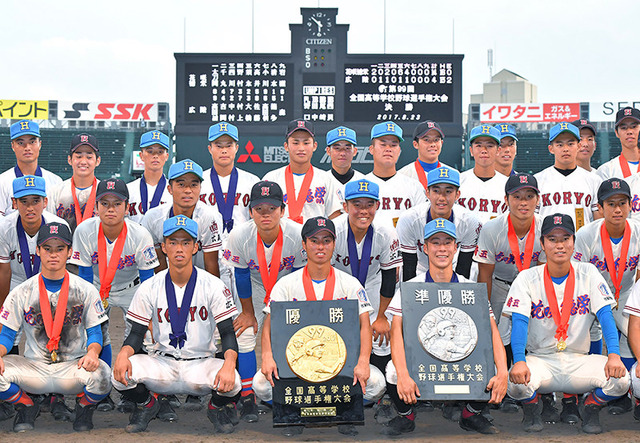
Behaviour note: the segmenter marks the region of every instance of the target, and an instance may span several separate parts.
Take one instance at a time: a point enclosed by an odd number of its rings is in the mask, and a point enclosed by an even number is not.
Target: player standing
[[[518,139],[516,135],[516,131],[514,125],[504,124],[499,124],[495,126],[500,132],[500,143],[497,152],[495,167],[496,171],[508,177],[516,173],[513,168],[513,164],[517,153],[517,145]]]
[[[578,128],[580,133],[579,147],[577,155],[577,165],[590,172],[596,173],[596,170],[591,167],[591,160],[596,149],[596,138],[597,132],[594,125],[586,119],[580,119],[572,122],[572,124]]]
[[[640,130],[640,111],[631,107],[626,107],[621,109],[616,113],[615,130],[616,137],[620,140],[621,146],[621,154],[617,157],[601,165],[596,172],[603,180],[612,177],[622,178],[626,179],[633,174],[640,172],[640,153],[637,148],[638,141],[638,137]]]
[[[337,194],[340,201],[344,201],[344,185],[350,181],[359,179],[364,177],[364,174],[352,168],[352,161],[358,150],[356,146],[357,140],[355,131],[344,126],[340,126],[329,131],[326,135],[326,152],[331,161],[331,167],[330,171],[333,183],[333,187]]]

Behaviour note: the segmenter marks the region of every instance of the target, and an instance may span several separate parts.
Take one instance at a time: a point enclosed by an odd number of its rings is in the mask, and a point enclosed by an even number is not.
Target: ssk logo
[[[158,117],[158,107],[157,103],[99,103],[95,102],[85,103],[71,103],[59,102],[59,112],[58,118],[62,120],[85,120],[89,121],[93,120],[122,121],[157,121]]]

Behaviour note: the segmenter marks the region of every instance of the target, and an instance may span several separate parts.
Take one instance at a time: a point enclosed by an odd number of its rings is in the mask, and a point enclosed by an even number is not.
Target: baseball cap
[[[303,240],[316,234],[322,231],[326,231],[330,233],[335,240],[336,235],[335,226],[333,222],[329,219],[325,217],[321,216],[317,216],[309,219],[304,223],[301,233]]]
[[[519,141],[516,135],[516,130],[514,126],[509,124],[501,123],[502,124],[497,124],[495,127],[499,130],[500,134],[500,138],[502,141],[502,138],[507,137],[512,137],[515,141]]]
[[[55,222],[51,222],[41,225],[41,226],[38,232],[37,246],[40,246],[50,239],[55,238],[60,240],[67,245],[71,246],[72,242],[72,235],[67,225],[63,223]]]
[[[413,135],[413,139],[416,140],[423,136],[431,130],[435,130],[439,133],[442,138],[444,138],[444,134],[439,124],[435,121],[427,120],[418,124],[414,131]]]
[[[13,180],[13,198],[18,198],[30,195],[38,195],[43,197],[47,197],[46,190],[46,183],[44,178],[37,176],[27,175],[25,176],[19,177]]]
[[[239,140],[238,131],[237,127],[232,124],[225,122],[219,122],[209,127],[208,136],[208,140],[211,142],[224,135],[227,135],[237,142]]]
[[[397,137],[401,142],[405,140],[402,138],[403,132],[400,126],[391,121],[387,122],[379,123],[372,127],[371,132],[371,139],[379,138],[385,135],[393,135]]]
[[[169,137],[165,134],[159,131],[149,131],[141,135],[140,142],[140,148],[144,148],[157,144],[168,150],[169,150]]]
[[[258,205],[263,204],[271,204],[277,207],[281,207],[284,203],[283,193],[281,188],[277,183],[268,181],[260,181],[253,185],[250,195],[250,208],[253,208]]]
[[[289,122],[286,133],[285,138],[289,138],[294,131],[301,130],[308,132],[312,137],[315,137],[314,132],[314,127],[312,122],[302,119],[296,119]]]
[[[519,190],[527,188],[533,189],[538,195],[539,193],[538,184],[536,178],[532,174],[526,173],[514,173],[516,174],[510,175],[505,185],[505,194],[510,195]]]
[[[553,142],[559,135],[566,132],[571,134],[575,136],[577,140],[580,140],[580,136],[578,128],[572,124],[567,122],[563,122],[555,125],[550,129],[549,136],[549,142]]]
[[[547,216],[544,218],[541,229],[541,235],[544,236],[550,233],[554,228],[560,228],[567,232],[568,234],[573,235],[575,234],[575,230],[573,220],[570,215],[558,213]]]
[[[355,145],[357,144],[356,133],[355,131],[349,128],[342,126],[330,130],[326,135],[327,146],[330,146],[337,142],[342,140],[347,141]]]
[[[438,218],[430,221],[425,225],[424,232],[424,239],[427,239],[440,232],[445,233],[449,235],[454,238],[456,238],[456,231],[455,224],[449,220],[442,218]]]
[[[359,198],[370,198],[375,200],[379,200],[379,186],[375,183],[365,179],[360,179],[348,182],[345,186],[345,200],[349,200]]]
[[[171,235],[181,229],[188,233],[192,238],[196,239],[198,236],[198,225],[195,221],[190,218],[183,215],[179,215],[166,219],[163,223],[163,236],[167,237]]]
[[[585,128],[589,129],[593,131],[594,135],[598,135],[595,127],[592,123],[585,119],[579,119],[574,121],[571,123],[575,126],[580,130],[584,128]]]
[[[501,135],[500,131],[496,128],[486,124],[485,125],[475,126],[470,132],[469,143],[473,142],[476,138],[481,137],[488,137],[494,140],[499,144],[500,142]]]
[[[96,193],[96,201],[101,199],[104,195],[112,195],[119,199],[124,200],[129,200],[129,194],[128,189],[124,181],[120,179],[116,178],[112,178],[100,181],[97,186]]]
[[[39,126],[37,123],[27,120],[22,120],[10,126],[10,139],[13,140],[21,136],[26,135],[33,135],[40,138],[40,133]]]
[[[201,166],[192,160],[186,159],[171,165],[169,170],[168,177],[169,180],[175,179],[179,177],[188,173],[192,173],[196,175],[202,182],[203,178],[203,171]]]
[[[600,203],[612,196],[617,195],[623,195],[631,199],[631,194],[630,187],[626,181],[622,179],[616,178],[611,178],[603,181],[600,185],[597,194],[598,202]]]
[[[622,122],[622,120],[626,118],[630,118],[636,121],[636,122],[640,122],[640,111],[635,108],[631,107],[626,107],[621,109],[616,113],[615,128],[617,129],[618,125]]]
[[[438,184],[450,184],[460,188],[460,175],[458,171],[454,169],[446,167],[439,167],[428,172],[427,179],[428,187]]]
[[[81,145],[86,145],[92,148],[95,152],[99,152],[99,148],[97,138],[90,134],[84,133],[74,135],[71,141],[70,154],[76,151]]]

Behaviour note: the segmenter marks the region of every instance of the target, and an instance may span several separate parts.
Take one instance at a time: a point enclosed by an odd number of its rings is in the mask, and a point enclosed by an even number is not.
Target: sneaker
[[[392,401],[389,395],[385,394],[378,402],[374,408],[375,409],[374,418],[378,424],[382,424],[383,425],[390,422],[396,415]]]
[[[191,395],[188,395],[184,403],[184,409],[187,411],[197,411],[202,409],[204,405],[203,397]]]
[[[150,421],[156,417],[160,409],[160,402],[153,398],[153,405],[143,404],[136,404],[136,408],[130,417],[129,424],[125,427],[125,431],[129,433],[136,433],[145,431]]]
[[[469,417],[465,418],[464,416],[460,418],[459,424],[462,429],[469,431],[474,431],[483,434],[496,434],[500,432],[486,417],[481,414],[474,414]]]
[[[237,426],[238,425],[240,421],[238,415],[237,406],[235,402],[231,402],[224,405],[223,409],[224,409],[229,419],[233,426]]]
[[[180,408],[181,404],[181,402],[178,398],[177,396],[172,394],[173,395],[168,395],[166,396],[172,408],[176,409]]]
[[[229,434],[234,431],[234,426],[229,418],[228,413],[224,408],[215,408],[210,405],[207,411],[207,416],[210,422],[214,425],[214,429],[216,433]]]
[[[442,411],[442,415],[445,419],[456,422],[459,422],[463,408],[461,403],[457,402],[446,402],[443,407]]]
[[[598,434],[602,432],[602,428],[600,424],[599,418],[599,414],[601,407],[595,404],[591,404],[585,406],[583,410],[582,417],[582,428],[583,432],[590,434]]]
[[[55,421],[74,421],[75,418],[74,411],[67,407],[65,401],[64,396],[56,394],[52,394],[49,398],[50,398],[50,411]]]
[[[415,420],[411,420],[405,416],[398,415],[384,425],[380,433],[384,435],[392,436],[396,436],[405,433],[413,432],[415,429]]]
[[[258,407],[256,403],[254,393],[249,395],[241,398],[238,405],[240,412],[240,419],[248,423],[254,423],[259,420],[259,416]]]
[[[494,418],[491,414],[491,409],[492,404],[487,403],[483,409],[482,408],[481,414],[485,419],[492,423],[494,422]],[[461,418],[462,420],[462,416],[461,414]],[[495,405],[498,406],[499,408],[499,405]]]
[[[544,428],[541,415],[542,411],[542,401],[538,401],[534,403],[522,403],[523,414],[523,418],[522,422],[523,428],[526,432],[540,432]]]
[[[344,424],[342,425],[338,425],[338,432],[343,435],[352,436],[354,436],[358,435],[358,431],[357,431],[355,426],[351,424]]]
[[[160,421],[167,422],[173,422],[178,420],[178,417],[170,403],[167,396],[162,395],[158,395],[157,401],[161,405],[158,412],[157,417]]]
[[[107,395],[105,398],[98,403],[96,409],[101,412],[109,412],[114,410],[115,409],[115,405],[113,401],[110,396],[111,395]]]
[[[78,432],[82,432],[92,430],[94,426],[92,420],[96,405],[88,405],[84,406],[77,402],[75,407],[75,411],[73,423],[73,429]]]
[[[14,407],[12,404],[2,401],[0,401],[0,421],[6,420],[14,416],[16,412]]]
[[[304,426],[287,426],[283,428],[281,432],[283,436],[288,437],[292,437],[303,434]]]
[[[631,411],[633,406],[631,399],[629,395],[625,395],[617,399],[613,400],[608,403],[608,410],[609,414],[614,415],[621,415]]]
[[[269,404],[263,401],[260,401],[260,402],[257,407],[258,407],[258,411],[259,415],[263,415],[269,413],[272,409],[272,405]]]
[[[542,406],[541,418],[544,423],[551,424],[559,422],[561,418],[559,414],[558,410],[555,405],[555,398],[553,393],[548,394],[541,394],[539,400],[541,400]]]
[[[517,401],[511,398],[512,397],[505,396],[500,406],[500,410],[505,413],[517,413],[519,409],[519,407]]]
[[[123,395],[121,395],[119,401],[116,406],[116,410],[122,413],[131,413],[135,410],[136,406],[135,402],[132,401],[128,399]]]
[[[16,415],[14,421],[13,428],[14,432],[23,432],[33,430],[35,421],[40,411],[40,407],[39,403],[35,403],[29,406],[21,403],[15,405]]]
[[[580,418],[579,410],[577,403],[577,397],[574,396],[569,398],[562,398],[562,411],[560,415],[561,421],[568,424],[577,424]]]

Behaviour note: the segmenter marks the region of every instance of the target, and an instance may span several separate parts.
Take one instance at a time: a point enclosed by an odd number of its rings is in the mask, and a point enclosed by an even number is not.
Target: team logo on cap
[[[528,184],[528,177],[525,175],[523,175],[519,177],[521,185],[522,184]]]
[[[624,111],[624,115],[631,115],[632,113],[632,109],[625,109]]]
[[[115,189],[115,182],[113,181],[108,181],[106,184],[106,188],[109,190],[111,190]]]
[[[219,126],[219,131],[223,132],[227,132],[228,131],[227,124],[225,123],[220,123]]]
[[[155,140],[155,139],[159,140],[160,138],[160,133],[158,132],[153,132],[152,135],[152,139]]]
[[[317,219],[317,225],[320,227],[326,227],[326,220],[322,218],[318,218],[320,219]]]
[[[301,120],[297,122],[297,127],[301,128],[305,128],[306,126],[306,122],[303,120]]]
[[[568,129],[568,124],[566,123],[560,123],[560,128],[561,130],[565,130]]]
[[[395,124],[393,123],[387,123],[387,130],[393,132],[395,132]]]
[[[360,181],[359,184],[359,191],[362,192],[368,192],[369,190],[369,182],[365,181]]]
[[[21,130],[28,130],[29,128],[29,122],[25,121],[21,122],[20,121],[20,126]]]
[[[261,196],[269,196],[270,188],[265,186],[266,187],[261,187]]]
[[[444,228],[445,226],[444,219],[437,219],[436,222],[436,228]]]
[[[87,143],[88,141],[88,136],[86,135],[81,135],[80,138],[81,143]]]
[[[440,168],[440,173],[439,177],[442,178],[447,178],[449,177],[448,173],[448,169],[444,168]]]
[[[35,186],[34,179],[33,177],[25,177],[25,186],[27,187],[31,187]]]
[[[583,125],[587,125],[588,121],[587,123],[587,120],[582,120],[584,119],[580,120],[580,124]]]
[[[176,218],[176,226],[186,226],[186,217],[182,216],[180,216]]]
[[[618,181],[612,181],[611,183],[612,189],[620,189],[620,182]]]
[[[58,226],[56,225],[52,225],[54,226],[50,226],[50,234],[58,234]]]
[[[503,125],[500,125],[502,133],[503,132],[507,132],[508,130],[508,125],[506,124],[501,124]]]
[[[193,170],[193,162],[184,162],[184,170]]]
[[[562,216],[555,216],[554,215],[553,220],[554,225],[558,225],[562,224]]]
[[[485,134],[485,133],[488,134],[490,133],[490,127],[486,125],[485,125],[483,126],[482,127],[482,133]]]
[[[433,122],[427,122],[427,127],[430,128],[434,128],[435,126]]]
[[[344,128],[339,128],[338,131],[338,136],[346,136],[346,129]]]

